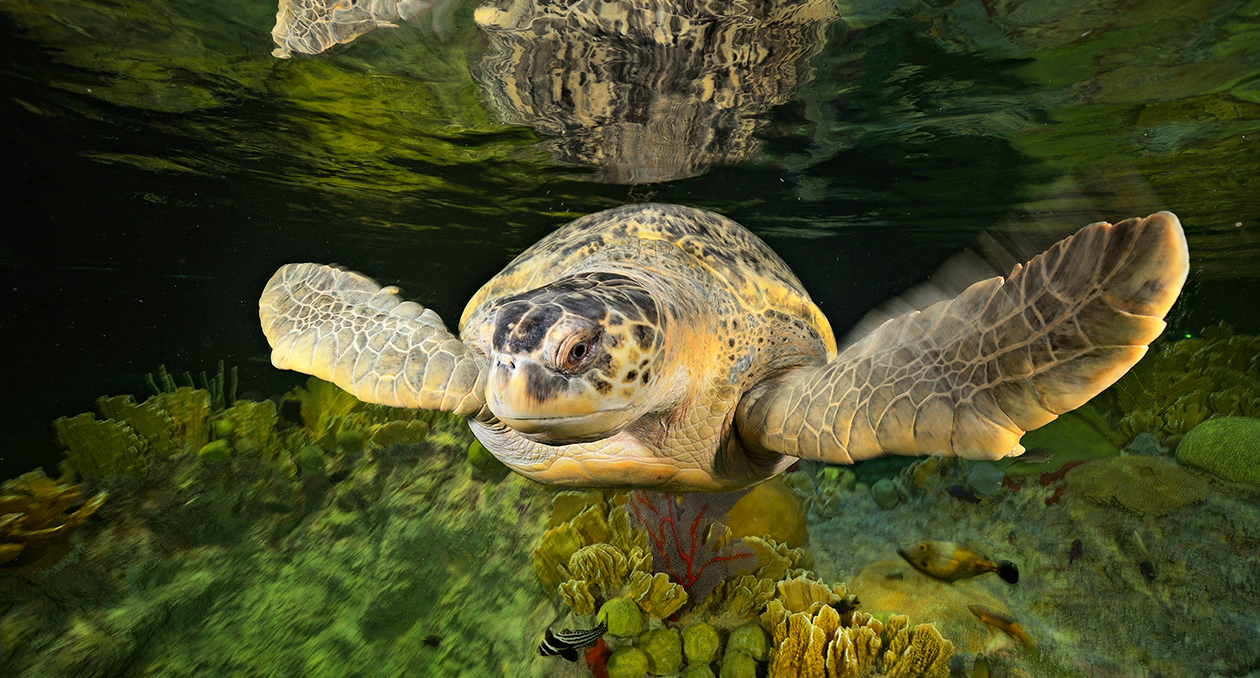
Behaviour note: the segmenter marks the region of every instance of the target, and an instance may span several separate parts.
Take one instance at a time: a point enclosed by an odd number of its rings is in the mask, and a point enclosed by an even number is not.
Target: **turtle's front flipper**
[[[740,437],[749,448],[844,464],[887,454],[936,454],[990,460],[1021,451],[1020,436],[1085,403],[1120,377],[1145,354],[1148,345],[1166,327],[1162,319],[1176,299],[1188,273],[1188,250],[1180,224],[1174,214],[1161,212],[1146,218],[1090,225],[1014,270],[1007,281],[999,277],[976,283],[954,299],[892,319],[823,367],[798,370],[747,393],[736,414]]]
[[[485,415],[486,361],[451,334],[436,314],[413,302],[398,300],[396,287],[382,288],[366,276],[325,265],[305,263],[282,266],[266,285],[259,303],[261,325],[272,348],[272,364],[329,380],[363,401],[398,407],[441,410],[465,416]]]

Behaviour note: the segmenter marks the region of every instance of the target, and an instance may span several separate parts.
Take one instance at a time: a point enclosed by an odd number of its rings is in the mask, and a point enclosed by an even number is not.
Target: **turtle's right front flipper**
[[[736,419],[741,440],[750,448],[840,464],[888,454],[935,454],[988,460],[1022,452],[1020,436],[1083,404],[1113,383],[1140,359],[1165,326],[1162,319],[1175,301],[1188,273],[1188,250],[1180,224],[1174,214],[1161,212],[1146,218],[1090,225],[1013,271],[1006,281],[999,277],[975,283],[956,298],[890,320],[824,366],[796,370],[750,391],[740,403]]]
[[[272,349],[272,363],[278,368],[295,370],[330,381],[364,401],[398,407],[449,411],[462,416],[484,416],[488,411],[485,406],[486,361],[448,331],[437,314],[411,301],[399,301],[397,287],[382,288],[366,276],[327,265],[307,263],[283,265],[267,283],[259,302],[260,321]]]

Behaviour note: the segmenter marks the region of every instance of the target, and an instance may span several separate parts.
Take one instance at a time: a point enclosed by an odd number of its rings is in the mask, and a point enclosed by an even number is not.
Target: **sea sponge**
[[[124,422],[111,419],[96,421],[92,413],[84,413],[72,418],[63,417],[56,420],[54,426],[61,444],[67,447],[66,453],[70,466],[84,478],[94,478],[122,474],[143,478],[147,471],[146,453],[149,445],[143,437],[139,436]]]
[[[639,635],[643,628],[643,619],[638,605],[628,597],[616,597],[605,602],[598,611],[597,619],[607,625],[609,634],[622,637],[633,637]]]
[[[882,611],[908,615],[912,618],[932,620],[943,634],[954,642],[959,651],[971,653],[983,651],[991,644],[1010,644],[1009,638],[994,629],[979,622],[968,610],[968,605],[979,604],[1004,614],[1010,614],[1007,605],[984,588],[984,582],[973,579],[960,580],[952,583],[943,582],[919,572],[902,559],[878,561],[865,566],[849,583],[849,590],[861,600],[862,609],[872,612]]]
[[[1222,417],[1207,421],[1196,427],[1183,437],[1176,450],[1177,459],[1181,462],[1202,468],[1230,481],[1260,486],[1260,419],[1248,417]]]
[[[0,568],[25,572],[31,572],[55,565],[71,548],[70,539],[75,530],[104,503],[108,495],[102,491],[84,503],[75,511],[68,510],[81,499],[79,487],[56,482],[46,477],[42,470],[36,470],[0,484]]]
[[[1141,455],[1124,455],[1095,460],[1069,470],[1065,476],[1067,486],[1075,493],[1101,503],[1114,501],[1128,509],[1139,513],[1160,514],[1202,500],[1206,495],[1209,487],[1190,472],[1174,463],[1158,458]]]
[[[720,643],[720,637],[716,629],[710,624],[701,622],[685,628],[681,633],[681,639],[685,656],[688,663],[693,664],[707,664],[716,658]]]
[[[793,548],[806,546],[809,540],[805,514],[800,500],[784,483],[782,479],[776,477],[758,485],[738,500],[727,513],[723,520],[735,538],[748,536],[767,537]]]

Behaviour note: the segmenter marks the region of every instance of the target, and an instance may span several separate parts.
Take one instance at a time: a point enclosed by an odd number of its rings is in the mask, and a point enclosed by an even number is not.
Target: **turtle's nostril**
[[[498,356],[496,359],[500,366],[510,369],[514,369],[514,364],[513,359],[509,356]]]

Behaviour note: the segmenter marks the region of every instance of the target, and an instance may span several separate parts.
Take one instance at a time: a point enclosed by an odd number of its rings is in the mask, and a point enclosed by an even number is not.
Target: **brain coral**
[[[852,580],[849,589],[861,602],[861,608],[869,612],[884,611],[907,615],[914,619],[931,620],[943,636],[950,639],[961,652],[973,653],[982,651],[992,644],[1009,644],[1010,640],[1000,632],[979,622],[968,610],[968,606],[977,604],[992,608],[1005,615],[1009,614],[1009,608],[975,580],[962,580],[952,583],[943,582],[924,575],[901,559],[875,562],[865,567]]]
[[[1159,458],[1140,455],[1124,455],[1095,460],[1072,469],[1065,476],[1067,486],[1074,492],[1099,502],[1114,501],[1135,512],[1159,514],[1196,502],[1206,497],[1208,486],[1190,472],[1176,464]]]
[[[1184,436],[1178,446],[1176,453],[1178,461],[1202,468],[1228,480],[1260,486],[1260,419],[1245,417],[1221,417],[1204,422]]]

